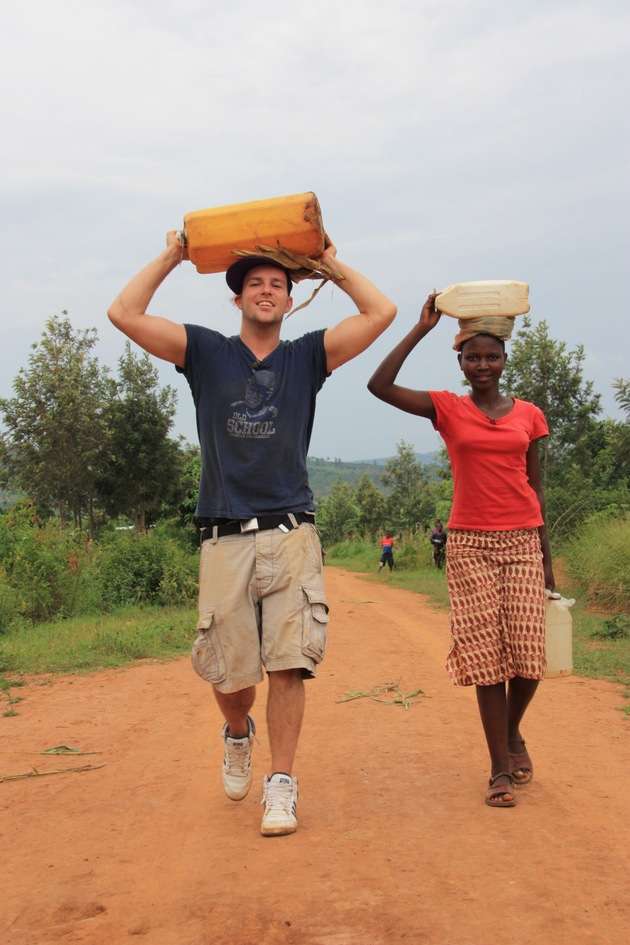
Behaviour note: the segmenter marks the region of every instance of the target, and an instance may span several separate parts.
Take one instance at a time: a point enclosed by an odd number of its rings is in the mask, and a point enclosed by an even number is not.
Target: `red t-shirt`
[[[429,391],[438,417],[434,426],[444,440],[450,459],[454,483],[453,504],[448,526],[454,528],[489,531],[511,530],[541,526],[543,522],[538,499],[528,480],[526,468],[526,455],[531,442],[548,435],[548,427],[543,412],[533,404],[515,398],[513,409],[505,416],[492,421],[476,406],[468,395],[457,395],[447,391]]]

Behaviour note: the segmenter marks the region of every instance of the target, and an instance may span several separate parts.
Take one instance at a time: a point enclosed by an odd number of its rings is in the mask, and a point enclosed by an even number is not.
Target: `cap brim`
[[[279,269],[286,275],[289,295],[292,289],[292,281],[289,272],[281,265],[273,260],[263,256],[245,256],[233,263],[226,271],[226,281],[230,289],[236,296],[241,294],[245,277],[251,269],[261,266],[270,266]]]

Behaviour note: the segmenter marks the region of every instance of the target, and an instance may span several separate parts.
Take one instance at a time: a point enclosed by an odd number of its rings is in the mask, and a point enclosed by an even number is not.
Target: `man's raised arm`
[[[159,317],[150,316],[146,311],[156,291],[164,280],[187,255],[176,235],[176,231],[170,231],[167,235],[167,248],[127,284],[108,309],[108,317],[113,324],[133,341],[149,353],[164,360],[183,367],[185,358],[187,338],[184,325]]]
[[[334,280],[336,285],[350,297],[359,310],[359,314],[346,318],[325,332],[324,339],[328,370],[331,371],[365,351],[373,342],[393,321],[397,312],[395,304],[362,275],[336,258],[336,249],[331,243],[324,252],[324,259],[328,257],[329,266],[343,276],[343,280]]]

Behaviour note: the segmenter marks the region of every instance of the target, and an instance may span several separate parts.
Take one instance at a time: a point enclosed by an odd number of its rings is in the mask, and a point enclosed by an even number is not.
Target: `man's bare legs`
[[[297,779],[292,776],[292,769],[304,714],[305,694],[301,669],[270,671],[267,710],[268,733],[271,752],[271,774],[264,779],[263,796],[264,812],[260,832],[265,836],[277,836],[293,833],[297,828],[296,806],[298,793]],[[241,800],[248,793],[252,778],[250,760],[255,728],[247,718],[255,700],[256,686],[226,695],[214,690],[217,703],[226,721],[224,735],[226,747],[223,768],[223,782],[226,793],[232,800]]]
[[[227,723],[230,736],[237,739],[246,737],[249,732],[248,714],[253,706],[256,694],[256,687],[252,686],[234,693],[221,693],[214,687],[214,694],[218,705]]]
[[[304,684],[300,669],[269,672],[269,688],[267,710],[268,731],[271,753],[271,770],[291,774],[304,714],[305,700]],[[249,731],[247,716],[254,705],[257,687],[253,686],[235,693],[222,693],[214,689],[216,701],[227,723],[230,736],[237,739],[245,737]]]
[[[299,669],[269,672],[269,690],[267,708],[267,717],[268,731],[271,753],[271,771],[291,774],[304,714],[305,702],[304,680]]]

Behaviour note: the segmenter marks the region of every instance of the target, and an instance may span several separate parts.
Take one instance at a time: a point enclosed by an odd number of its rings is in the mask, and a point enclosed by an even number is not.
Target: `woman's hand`
[[[441,313],[435,306],[435,300],[438,294],[437,292],[433,292],[428,297],[422,308],[419,321],[419,325],[427,331],[431,330],[436,326],[440,319]]]

